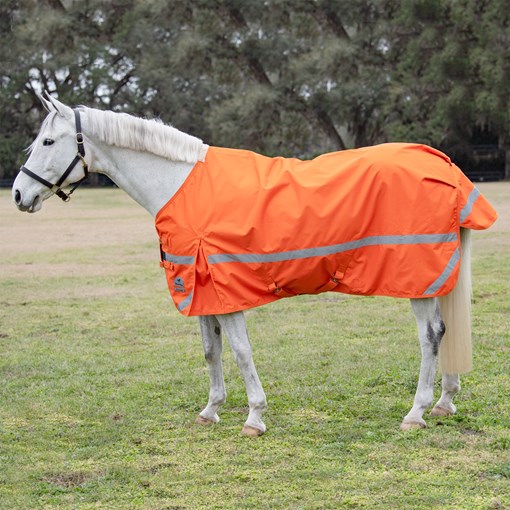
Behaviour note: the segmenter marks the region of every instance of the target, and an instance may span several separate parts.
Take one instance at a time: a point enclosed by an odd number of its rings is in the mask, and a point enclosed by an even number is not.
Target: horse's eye
[[[48,146],[53,144],[54,142],[54,140],[49,138],[46,138],[45,140],[44,138],[43,145]]]

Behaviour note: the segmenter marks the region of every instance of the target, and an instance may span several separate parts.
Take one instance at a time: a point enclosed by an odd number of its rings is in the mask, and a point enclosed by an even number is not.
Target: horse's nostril
[[[22,200],[21,193],[19,190],[15,190],[14,196],[14,200],[16,205],[21,205]]]

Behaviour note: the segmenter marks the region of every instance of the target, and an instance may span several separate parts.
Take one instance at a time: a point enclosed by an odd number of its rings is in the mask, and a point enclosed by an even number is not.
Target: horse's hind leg
[[[443,374],[442,379],[442,394],[439,400],[431,411],[431,416],[449,416],[455,414],[456,410],[456,406],[452,403],[454,396],[460,391],[460,378],[459,374]]]
[[[433,392],[434,380],[436,372],[438,352],[440,343],[445,331],[445,327],[440,314],[438,300],[434,298],[426,299],[412,299],[411,302],[417,323],[422,356],[418,385],[413,406],[411,410],[405,417],[401,425],[401,430],[406,430],[417,427],[425,427],[426,425],[422,417],[427,408],[431,406],[433,401]]]
[[[226,400],[226,392],[224,382],[222,364],[222,347],[221,328],[219,323],[214,316],[200,316],[199,320],[202,336],[205,358],[209,368],[210,384],[209,400],[207,405],[197,418],[196,422],[200,424],[208,424],[217,423],[219,419],[217,412],[220,407]]]
[[[235,360],[240,370],[245,383],[248,398],[249,408],[249,415],[243,429],[243,434],[250,436],[259,436],[265,432],[266,427],[262,419],[262,414],[267,406],[266,401],[266,397],[261,384],[253,362],[251,346],[249,341],[244,314],[240,312],[216,316],[224,331],[230,344]]]

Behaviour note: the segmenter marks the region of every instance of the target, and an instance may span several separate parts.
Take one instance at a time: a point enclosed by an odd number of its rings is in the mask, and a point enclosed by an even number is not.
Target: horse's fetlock
[[[223,393],[219,393],[213,396],[212,401],[211,403],[214,405],[219,406],[223,405],[226,401],[227,394],[225,393],[227,392],[221,392]]]
[[[444,391],[451,395],[455,395],[456,394],[460,391],[461,387],[460,383],[453,382],[446,385],[443,387]]]
[[[253,413],[262,414],[267,407],[267,402],[266,398],[265,393],[262,392],[262,395],[252,396],[249,400],[249,405],[250,413]]]
[[[250,403],[252,404],[250,407],[255,410],[257,410],[263,412],[267,407],[267,402],[265,398],[255,402]]]
[[[419,391],[416,395],[415,400],[420,405],[418,406],[422,409],[426,409],[432,406],[434,400],[433,399],[433,393],[428,391],[427,392],[423,391]]]

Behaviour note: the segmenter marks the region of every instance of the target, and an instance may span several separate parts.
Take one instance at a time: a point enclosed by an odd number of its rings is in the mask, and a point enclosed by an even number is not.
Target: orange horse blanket
[[[309,161],[283,158],[269,158],[249,151],[210,147],[204,162],[198,162],[180,189],[158,213],[155,220],[169,289],[177,309],[186,316],[230,313],[265,304],[283,297],[332,291],[353,294],[415,298],[445,295],[452,290],[458,277],[460,258],[460,227],[485,230],[496,220],[496,212],[469,180],[443,153],[424,145],[393,143],[326,154]]]

